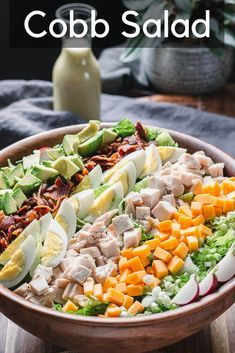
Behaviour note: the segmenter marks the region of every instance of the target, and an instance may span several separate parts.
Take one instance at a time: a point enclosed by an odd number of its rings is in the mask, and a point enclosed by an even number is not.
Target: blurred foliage
[[[205,45],[218,55],[222,54],[224,45],[235,47],[235,0],[122,0],[125,6],[129,9],[134,10],[139,12],[138,23],[141,27],[146,20],[151,18],[164,20],[164,10],[168,10],[169,18],[169,29],[174,21],[178,19],[189,19],[190,25],[197,19],[205,18],[205,11],[210,10],[211,19],[210,30],[210,38],[200,39],[194,37],[191,32],[190,38],[186,38],[182,40],[177,40],[177,42],[190,43],[201,45]],[[165,43],[175,41],[177,38],[170,37],[166,40],[162,35],[162,38],[156,38],[156,40],[146,38],[146,37],[141,30],[141,34],[136,38],[127,40],[127,48],[122,57],[122,61],[131,61],[137,57],[143,47],[158,47]],[[177,32],[183,31],[185,27],[180,28],[180,23],[177,28]],[[200,24],[197,29],[200,33]],[[151,31],[151,26],[149,24],[149,31]]]

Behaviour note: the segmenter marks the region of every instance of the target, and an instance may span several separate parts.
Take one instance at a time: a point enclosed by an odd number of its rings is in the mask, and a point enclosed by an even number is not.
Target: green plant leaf
[[[175,0],[176,5],[182,10],[187,13],[191,13],[192,9],[192,4],[191,0]]]

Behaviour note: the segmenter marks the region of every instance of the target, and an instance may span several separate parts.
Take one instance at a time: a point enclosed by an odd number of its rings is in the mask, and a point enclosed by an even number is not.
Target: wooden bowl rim
[[[27,311],[33,311],[44,316],[48,316],[51,318],[56,318],[61,321],[77,324],[81,323],[81,324],[89,326],[96,325],[106,327],[121,327],[134,327],[143,325],[158,324],[165,321],[178,319],[182,317],[189,316],[194,313],[198,312],[213,304],[220,301],[230,294],[234,294],[235,288],[235,277],[221,286],[216,292],[205,297],[195,302],[171,311],[147,316],[143,316],[128,318],[105,318],[78,316],[70,314],[61,313],[48,308],[31,303],[13,292],[2,285],[0,285],[0,297],[5,298],[5,300],[17,305],[24,307]],[[42,141],[46,141],[47,138],[59,135],[64,135],[78,131],[85,127],[88,124],[79,124],[55,129],[28,137],[7,147],[1,151],[0,163],[2,164],[11,150],[15,151],[24,144],[28,147],[36,144],[40,145]],[[214,146],[189,135],[172,130],[166,129],[177,139],[177,138],[185,140],[188,144],[193,143],[201,146],[201,150],[205,149],[211,153],[219,155],[220,159],[226,164],[233,164],[235,169],[235,163],[234,159]],[[116,123],[102,123],[101,127],[111,127]],[[144,124],[147,127],[157,128],[157,126]]]

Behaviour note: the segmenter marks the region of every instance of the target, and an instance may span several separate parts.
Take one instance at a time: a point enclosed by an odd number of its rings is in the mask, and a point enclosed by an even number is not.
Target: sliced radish
[[[196,275],[192,275],[189,280],[185,285],[177,294],[172,300],[172,302],[176,304],[181,306],[186,305],[194,301],[198,298],[199,294],[199,285],[196,279]]]
[[[205,296],[213,292],[217,287],[218,283],[217,278],[213,272],[210,272],[199,284],[199,296]]]
[[[222,283],[230,280],[235,274],[235,253],[234,255],[235,249],[235,243],[234,243],[226,255],[217,265],[217,269],[215,272],[218,282],[220,282]]]

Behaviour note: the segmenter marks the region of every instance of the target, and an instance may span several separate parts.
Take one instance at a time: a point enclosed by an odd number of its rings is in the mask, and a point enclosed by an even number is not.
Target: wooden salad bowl
[[[27,331],[44,340],[52,343],[60,347],[80,352],[99,353],[118,353],[122,350],[126,353],[137,353],[155,350],[182,340],[200,330],[218,317],[235,302],[235,277],[218,289],[215,293],[211,294],[196,302],[172,311],[148,316],[128,318],[110,318],[84,317],[60,313],[47,308],[30,303],[4,287],[0,285],[0,310],[4,315]],[[57,129],[27,138],[8,147],[0,152],[0,165],[4,165],[8,158],[16,160],[38,148],[46,146],[52,146],[60,142],[65,134],[72,134],[80,131],[85,125],[78,125]],[[213,146],[187,135],[170,130],[173,137],[181,147],[187,148],[190,153],[202,150],[216,162],[224,162],[227,176],[235,176],[235,162],[232,158]],[[113,124],[102,124],[102,127],[109,127]]]

